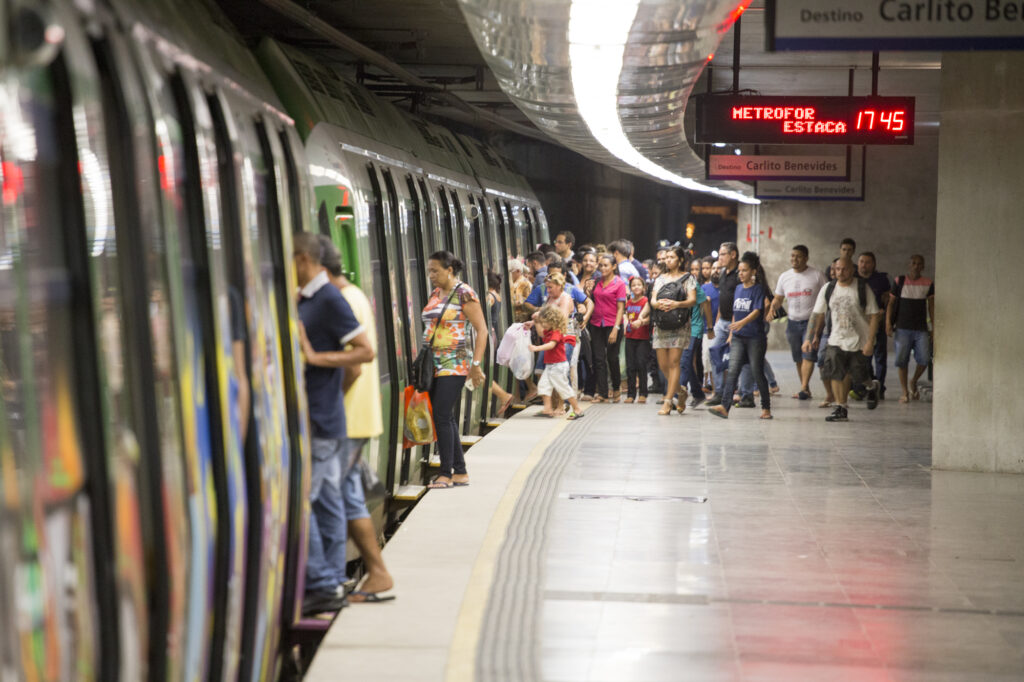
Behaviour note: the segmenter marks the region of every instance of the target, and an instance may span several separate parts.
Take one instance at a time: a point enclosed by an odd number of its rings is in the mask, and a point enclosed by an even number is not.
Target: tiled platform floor
[[[848,424],[825,424],[826,410],[791,399],[795,372],[782,354],[772,354],[783,390],[773,406],[775,421],[758,422],[759,409],[734,409],[730,421],[718,420],[701,408],[685,415],[657,416],[657,405],[618,405],[590,425],[590,440],[566,469],[550,522],[542,626],[542,675],[549,681],[592,680],[866,680],[962,681],[1024,680],[1024,476],[955,473],[930,470],[930,404],[885,401],[873,412],[853,402]],[[707,502],[569,498],[572,494],[624,496],[707,496]]]

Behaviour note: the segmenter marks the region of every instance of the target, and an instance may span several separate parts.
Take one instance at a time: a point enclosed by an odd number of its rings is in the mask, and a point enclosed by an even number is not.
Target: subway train
[[[296,654],[290,634],[300,619],[309,510],[309,429],[303,382],[291,244],[294,232],[308,229],[330,236],[343,252],[345,270],[375,304],[384,432],[364,454],[386,485],[386,497],[371,508],[378,529],[399,521],[430,475],[430,448],[403,449],[401,397],[422,332],[419,311],[427,296],[426,258],[434,249],[450,249],[467,264],[466,281],[483,297],[487,270],[550,239],[544,213],[526,182],[488,145],[401,111],[301,52],[267,40],[250,51],[214,4],[201,0],[11,0],[1,4],[0,83],[0,391],[0,682],[84,680],[273,680],[290,670]],[[493,407],[487,390],[492,377],[508,385],[510,376],[488,365],[488,383],[464,394],[460,419],[467,437],[479,433]]]

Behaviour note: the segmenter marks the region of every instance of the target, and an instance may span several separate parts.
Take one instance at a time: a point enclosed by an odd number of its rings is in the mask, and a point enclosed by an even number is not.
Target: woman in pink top
[[[617,276],[614,259],[608,254],[602,254],[598,263],[599,279],[593,287],[592,298],[594,302],[594,310],[589,323],[594,368],[597,391],[593,402],[603,402],[607,399],[617,401],[620,394],[621,374],[618,358],[618,332],[623,316],[627,296],[625,283]],[[609,370],[609,351],[614,353],[610,367],[614,396],[609,394],[608,378]]]

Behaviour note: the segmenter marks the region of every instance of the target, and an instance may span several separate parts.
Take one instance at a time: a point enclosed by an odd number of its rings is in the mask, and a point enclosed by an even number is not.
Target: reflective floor
[[[1024,680],[1024,477],[930,471],[930,404],[887,401],[870,413],[862,403],[851,403],[849,423],[825,424],[826,410],[792,399],[795,372],[783,354],[772,354],[783,390],[773,406],[775,421],[757,421],[760,410],[734,409],[730,421],[717,420],[702,409],[658,417],[656,404],[616,406],[588,425],[589,436],[566,469],[551,516],[545,566],[542,630],[542,673],[545,680],[894,680],[947,681]]]

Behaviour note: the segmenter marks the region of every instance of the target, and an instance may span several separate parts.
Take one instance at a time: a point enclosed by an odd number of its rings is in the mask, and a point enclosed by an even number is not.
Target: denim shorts
[[[341,487],[342,499],[347,520],[366,518],[370,516],[365,499],[365,492],[362,481],[361,469],[358,463],[358,459],[361,455],[363,448],[367,443],[369,439],[361,438],[349,438],[346,442],[346,449],[345,458],[348,469]]]
[[[927,331],[896,329],[895,334],[895,344],[897,356],[896,361],[896,367],[903,369],[908,368],[912,350],[917,366],[924,366],[930,363],[930,352],[929,335]]]
[[[792,358],[795,363],[799,363],[803,360],[808,360],[812,362],[817,362],[818,358],[818,351],[812,349],[811,353],[803,353],[802,348],[809,322],[808,320],[798,321],[789,319],[787,323],[786,332],[786,337],[789,342]]]
[[[318,499],[325,482],[329,483],[334,490],[340,489],[343,477],[344,460],[346,453],[346,438],[334,439],[312,438],[311,443],[312,456],[311,460],[311,485],[309,499],[312,503]]]

